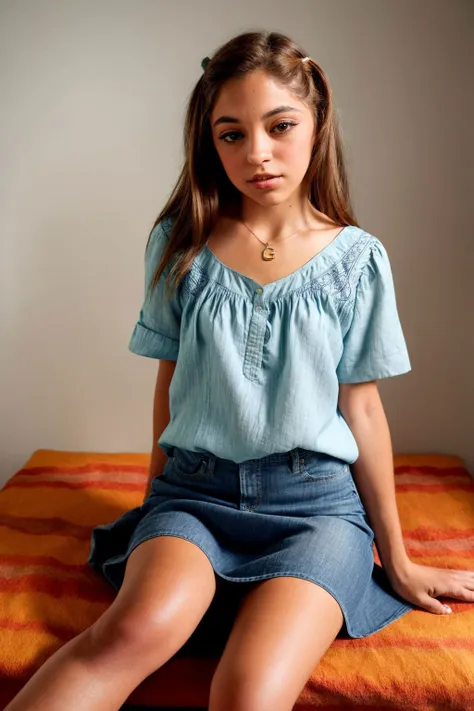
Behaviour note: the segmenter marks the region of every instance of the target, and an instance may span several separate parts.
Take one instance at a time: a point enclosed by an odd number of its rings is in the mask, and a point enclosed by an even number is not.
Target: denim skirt
[[[128,556],[141,543],[156,536],[176,536],[192,542],[206,554],[214,570],[218,585],[215,599],[192,638],[180,652],[208,648],[210,654],[222,648],[243,594],[258,581],[281,576],[289,576],[309,580],[322,587],[337,600],[345,620],[337,637],[361,638],[375,633],[415,607],[394,591],[382,567],[375,563],[373,552],[374,535],[347,462],[329,455],[299,448],[240,463],[210,455],[174,447],[161,474],[153,479],[150,494],[141,506],[127,511],[116,520],[93,528],[89,564],[118,591],[123,581]]]

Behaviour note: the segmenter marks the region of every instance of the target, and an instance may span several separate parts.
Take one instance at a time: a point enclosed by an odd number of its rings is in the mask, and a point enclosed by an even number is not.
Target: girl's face
[[[279,204],[299,190],[309,164],[315,135],[315,122],[312,111],[289,90],[268,74],[260,70],[251,73],[244,78],[228,80],[222,88],[210,117],[214,144],[227,175],[235,187],[244,195],[263,205]],[[258,187],[252,180],[256,173],[267,173],[279,177],[269,188]]]

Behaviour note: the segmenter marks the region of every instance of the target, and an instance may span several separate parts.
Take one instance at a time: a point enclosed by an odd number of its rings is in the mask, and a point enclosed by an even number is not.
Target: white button
[[[259,312],[262,310],[262,307],[260,306],[256,306],[255,309],[258,313]]]

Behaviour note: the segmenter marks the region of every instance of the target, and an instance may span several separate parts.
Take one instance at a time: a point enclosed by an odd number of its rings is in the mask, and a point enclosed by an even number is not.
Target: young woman
[[[6,711],[116,711],[141,681],[177,653],[199,627],[223,583],[244,593],[210,687],[209,711],[289,711],[327,648],[338,635],[360,638],[371,635],[416,607],[439,615],[446,611],[438,596],[474,600],[474,573],[417,566],[405,553],[396,505],[390,436],[376,380],[409,372],[411,366],[399,319],[388,253],[379,239],[357,226],[351,206],[342,150],[329,83],[324,70],[286,35],[253,31],[233,38],[202,64],[204,71],[191,96],[185,124],[185,163],[174,192],[156,220],[146,248],[145,300],[129,346],[133,352],[160,360],[154,400],[154,440],[144,504],[93,530],[89,563],[119,591],[112,605],[91,627],[51,656]],[[374,536],[383,566],[373,565]]]

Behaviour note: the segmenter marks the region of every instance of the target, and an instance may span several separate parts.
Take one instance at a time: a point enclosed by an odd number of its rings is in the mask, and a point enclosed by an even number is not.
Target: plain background
[[[113,452],[150,452],[152,443],[152,401],[158,362],[131,354],[127,346],[143,300],[143,254],[152,224],[175,183],[182,160],[182,127],[187,99],[201,72],[200,61],[235,34],[256,28],[280,31],[292,36],[328,72],[341,125],[356,217],[363,228],[383,241],[392,262],[399,312],[413,368],[409,374],[379,381],[395,452],[446,453],[461,456],[474,472],[473,396],[474,392],[472,181],[472,36],[473,3],[468,0],[291,0],[187,1],[132,0],[3,0],[0,4],[0,66],[2,110],[0,114],[1,306],[1,408],[0,485],[16,472],[36,449]]]

